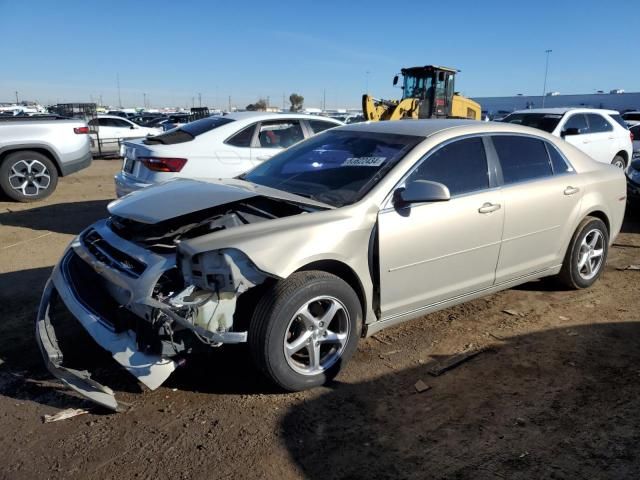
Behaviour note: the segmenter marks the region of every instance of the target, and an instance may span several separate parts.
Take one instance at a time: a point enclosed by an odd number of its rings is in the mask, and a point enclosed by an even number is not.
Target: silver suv
[[[22,202],[36,201],[47,197],[55,190],[59,176],[66,176],[90,165],[92,158],[90,150],[89,128],[84,121],[63,119],[55,116],[48,117],[25,117],[21,118],[11,117],[0,119],[0,190],[11,199]]]

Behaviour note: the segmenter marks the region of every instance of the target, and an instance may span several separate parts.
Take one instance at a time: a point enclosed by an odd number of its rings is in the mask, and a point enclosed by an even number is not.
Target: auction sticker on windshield
[[[353,166],[376,167],[382,165],[385,161],[387,157],[352,157],[346,159],[342,164],[342,166]]]

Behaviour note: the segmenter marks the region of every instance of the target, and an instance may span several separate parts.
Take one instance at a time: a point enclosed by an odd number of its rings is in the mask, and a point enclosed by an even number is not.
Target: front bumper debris
[[[117,333],[107,327],[104,320],[84,306],[74,294],[72,287],[66,282],[63,273],[64,262],[60,262],[56,267],[44,290],[36,321],[36,338],[49,371],[66,385],[88,399],[111,410],[122,410],[112,390],[91,379],[89,372],[69,368],[64,365],[63,354],[59,347],[55,329],[50,316],[50,309],[53,298],[56,294],[71,314],[90,335],[97,344],[111,353],[114,359],[142,383],[152,390],[158,388],[176,368],[177,364],[173,360],[139,351],[137,347],[135,333],[130,330]]]

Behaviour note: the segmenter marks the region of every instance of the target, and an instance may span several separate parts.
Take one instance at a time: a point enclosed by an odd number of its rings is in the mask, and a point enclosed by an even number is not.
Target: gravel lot
[[[152,478],[267,478],[271,479],[382,478],[530,479],[535,478],[640,478],[640,322],[640,271],[617,269],[632,264],[640,264],[640,211],[628,212],[624,230],[611,250],[606,272],[592,290],[559,292],[548,282],[535,282],[406,323],[361,342],[356,356],[335,384],[308,392],[287,395],[273,390],[252,367],[245,346],[220,349],[195,360],[176,372],[163,387],[153,392],[143,391],[129,376],[88,344],[79,343],[124,401],[133,404],[127,412],[115,414],[94,407],[63,389],[46,372],[34,339],[33,323],[42,287],[67,243],[85,226],[106,214],[105,206],[113,197],[113,175],[121,165],[119,161],[95,161],[91,168],[61,180],[56,193],[46,201],[28,205],[0,201],[0,479],[65,478]],[[431,366],[458,352],[484,346],[491,348],[439,377],[429,375]],[[91,413],[45,425],[41,416],[67,408],[89,407]],[[431,389],[418,394],[413,384],[422,379]]]

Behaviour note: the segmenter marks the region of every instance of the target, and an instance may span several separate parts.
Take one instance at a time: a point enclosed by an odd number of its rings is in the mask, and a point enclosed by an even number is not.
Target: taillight
[[[74,129],[74,133],[79,134],[88,134],[89,132],[89,127],[85,126],[83,127],[75,127]]]
[[[633,132],[630,131],[629,134],[630,132],[630,138],[633,143],[634,140],[634,136]]]
[[[184,166],[187,162],[187,159],[181,158],[173,158],[151,157],[137,157],[149,170],[160,172],[180,172]]]

